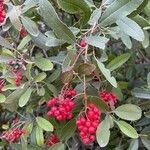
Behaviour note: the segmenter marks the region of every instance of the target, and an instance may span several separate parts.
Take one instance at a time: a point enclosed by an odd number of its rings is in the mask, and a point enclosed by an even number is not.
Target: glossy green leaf
[[[36,131],[35,132],[37,145],[39,146],[43,146],[44,144],[44,137],[42,128],[41,128],[38,126],[36,126]]]
[[[115,57],[116,58],[112,60],[107,66],[107,68],[111,71],[112,71],[120,67],[127,61],[128,61],[129,57],[130,59],[131,54],[130,53],[126,53],[124,54],[123,54],[119,56]]]
[[[36,38],[39,34],[40,33],[37,26],[34,21],[33,22],[30,18],[26,17],[23,17],[22,15],[21,20],[23,24],[23,25],[30,35],[31,33],[32,36],[36,36]]]
[[[90,8],[87,3],[83,0],[82,1],[80,0],[57,0],[59,6],[65,11],[71,14],[77,14],[79,13],[81,17],[80,21],[80,25],[82,26],[86,24],[90,18],[91,12]]]
[[[121,131],[127,136],[134,139],[138,138],[139,136],[136,130],[129,124],[124,121],[118,121],[116,122]]]
[[[108,38],[100,36],[89,36],[85,38],[87,39],[86,40],[88,44],[99,48],[101,49],[105,49],[106,45],[109,40]]]
[[[53,65],[50,60],[45,58],[39,57],[35,59],[35,65],[39,68],[44,71],[48,71],[53,69]]]
[[[20,107],[24,107],[30,99],[31,93],[32,93],[32,89],[29,87],[25,93],[20,97],[19,101],[19,105]]]
[[[39,127],[46,131],[51,131],[51,133],[54,129],[53,125],[48,121],[45,119],[41,117],[36,117],[36,121]]]
[[[40,14],[44,19],[44,20],[47,24],[47,25],[53,29],[57,36],[58,37],[71,44],[73,44],[75,41],[76,40],[74,35],[71,31],[58,17],[58,16],[50,2],[47,0],[40,0],[39,5],[40,10]]]
[[[122,105],[116,108],[113,112],[119,117],[123,119],[133,121],[137,120],[141,118],[142,114],[141,108],[135,105],[131,104],[125,104],[123,105]]]
[[[95,58],[98,66],[100,70],[105,77],[110,83],[112,86],[117,87],[117,83],[116,79],[112,76],[111,75],[110,70],[105,67],[103,63],[102,63],[98,60]]]
[[[99,125],[96,132],[96,137],[97,141],[100,146],[100,147],[104,147],[108,144],[110,136],[110,126],[108,121],[104,120],[99,124]]]
[[[144,39],[144,33],[140,26],[134,21],[126,17],[124,18],[120,18],[122,19],[117,20],[117,22],[116,22],[120,29],[125,33],[135,39],[139,41],[143,41]]]
[[[121,1],[115,0],[115,2],[114,0],[108,8],[107,6],[107,8],[104,12],[100,20],[100,25],[103,26],[107,26],[112,24],[116,22],[116,21],[125,17],[135,10],[135,9],[139,7],[143,1],[144,0],[125,0]]]

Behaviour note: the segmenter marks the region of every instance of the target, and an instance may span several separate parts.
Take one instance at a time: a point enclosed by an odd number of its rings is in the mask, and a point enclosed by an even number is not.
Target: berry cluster
[[[87,46],[87,42],[83,39],[82,39],[79,44],[81,48],[85,48]]]
[[[47,140],[46,143],[49,147],[59,142],[59,137],[58,139],[57,135],[52,134]]]
[[[4,81],[2,80],[0,80],[0,94],[2,91],[2,89],[4,85]]]
[[[96,134],[95,136],[97,128],[100,122],[101,113],[99,109],[93,104],[89,104],[88,107],[87,114],[85,116],[79,117],[76,123],[78,127],[79,133],[80,136],[84,144],[89,144],[95,141],[96,139]]]
[[[0,23],[3,23],[5,19],[6,16],[4,8],[4,0],[0,0]]]
[[[114,106],[115,106],[117,102],[117,97],[114,93],[105,91],[101,91],[99,94],[102,99],[103,100],[109,104],[110,101]]]
[[[74,90],[68,90],[64,93],[64,97],[62,98],[53,98],[48,101],[47,106],[51,108],[48,112],[47,115],[47,116],[51,117],[55,117],[58,121],[70,120],[72,117],[72,111],[75,106],[75,102],[73,100],[73,96],[77,95],[76,94],[76,91]]]
[[[10,142],[14,142],[16,139],[20,138],[20,136],[26,133],[26,131],[19,129],[15,128],[11,130],[3,133],[1,137],[1,138],[6,140]]]
[[[15,83],[16,86],[20,86],[21,82],[21,81],[23,77],[21,72],[17,72],[16,74]]]
[[[21,28],[20,32],[19,33],[20,37],[22,38],[26,36],[27,34],[26,30],[24,29],[26,28]]]

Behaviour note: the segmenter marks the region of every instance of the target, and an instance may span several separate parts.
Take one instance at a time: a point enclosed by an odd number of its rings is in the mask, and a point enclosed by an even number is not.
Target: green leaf
[[[19,105],[20,107],[24,107],[30,99],[31,93],[32,93],[32,89],[29,87],[25,93],[20,97],[19,101]]]
[[[13,47],[7,40],[0,36],[0,45],[6,48],[13,50],[15,50]]]
[[[124,54],[123,54],[119,56],[118,56],[110,62],[107,66],[107,68],[111,71],[112,71],[118,68],[123,65],[127,60],[128,62],[129,57],[130,59],[131,54],[130,53],[126,53]]]
[[[47,82],[51,82],[51,83],[55,81],[57,79],[58,79],[61,73],[61,71],[62,70],[58,69],[56,70],[49,76],[47,80],[49,81]]]
[[[103,26],[107,26],[112,24],[116,22],[116,21],[125,17],[135,10],[135,9],[139,7],[143,1],[144,0],[126,0],[120,1],[116,0],[112,2],[111,5],[110,4],[104,12],[100,20],[100,25]]]
[[[65,145],[63,143],[59,142],[59,143],[53,145],[47,150],[65,150]]]
[[[36,132],[35,130],[36,134],[35,132],[36,137],[36,141],[38,146],[43,146],[44,144],[44,139],[43,130],[38,126],[36,126]]]
[[[105,67],[103,63],[102,63],[98,60],[95,58],[98,66],[100,70],[108,81],[110,82],[110,84],[116,88],[117,88],[117,83],[116,79],[112,76],[111,75],[110,70],[109,70]]]
[[[57,0],[59,6],[65,11],[71,14],[75,14],[79,13],[81,15],[80,24],[82,26],[86,24],[90,18],[91,12],[90,8],[87,3],[83,0],[82,1],[80,0]]]
[[[39,73],[39,74],[35,76],[34,81],[35,82],[39,82],[43,81],[46,77],[47,76],[45,72],[41,72],[43,73]]]
[[[120,29],[125,33],[135,39],[139,41],[143,41],[144,39],[144,33],[140,26],[134,21],[126,17],[124,18],[120,18],[122,19],[117,20],[117,22],[116,22]]]
[[[104,120],[99,124],[99,125],[96,132],[96,137],[97,141],[100,146],[100,147],[104,147],[108,144],[110,136],[110,126],[108,121]]]
[[[121,33],[119,34],[122,41],[128,49],[131,49],[132,48],[132,44],[131,40],[129,36],[123,32],[119,32]]]
[[[133,17],[141,13],[144,9],[148,3],[149,0],[143,0],[143,1],[139,7],[128,16],[129,17]]]
[[[101,15],[102,12],[101,7],[100,8],[96,8],[91,15],[90,20],[89,19],[88,24],[92,25],[96,25],[97,24],[99,19],[100,19]]]
[[[144,41],[142,41],[142,44],[143,48],[146,48],[144,49],[148,48],[149,44],[150,46],[150,36],[148,32],[149,31],[144,31],[144,35],[145,35]]]
[[[6,99],[5,95],[4,95],[0,93],[0,103],[4,103]]]
[[[90,37],[86,37],[86,40],[88,44],[99,48],[101,49],[105,49],[106,45],[106,43],[110,40],[108,38],[100,36],[88,36]]]
[[[138,150],[139,146],[139,142],[138,139],[134,139],[136,140],[132,140],[130,144],[128,149],[126,150]]]
[[[48,121],[45,119],[41,117],[36,117],[36,121],[39,127],[46,131],[51,131],[51,133],[54,129],[53,125]]]
[[[39,4],[40,10],[40,14],[44,19],[48,26],[53,29],[56,34],[59,38],[64,40],[70,44],[75,44],[73,43],[77,40],[76,39],[74,35],[71,31],[58,17],[58,16],[50,2],[47,0],[40,0]]]
[[[22,16],[21,15],[21,20],[23,24],[23,25],[30,35],[31,34],[33,36],[37,37],[39,34],[40,33],[37,26],[34,21],[33,22],[30,18]]]
[[[147,76],[147,81],[148,87],[150,90],[150,71]]]
[[[19,50],[23,49],[27,43],[28,44],[31,40],[31,37],[28,35],[24,37],[19,44],[17,48]]]
[[[82,75],[84,74],[87,75],[93,74],[91,73],[96,69],[95,65],[87,63],[83,63],[79,65],[81,66],[78,67],[78,73]]]
[[[143,17],[139,15],[136,16],[131,19],[133,20],[143,28],[146,28],[150,26],[150,22],[147,21],[149,20],[147,20]]]
[[[131,138],[135,139],[139,137],[139,136],[136,130],[129,124],[124,121],[116,121],[117,124],[121,131],[126,135]]]
[[[17,89],[18,88],[14,85],[10,84],[6,85],[5,85],[2,90],[2,91],[13,90]]]
[[[21,14],[21,11],[20,6],[13,6],[9,12],[8,11],[8,16],[13,26],[19,31],[20,31],[22,27],[22,23],[21,23],[19,18]]]
[[[101,112],[105,112],[109,111],[107,104],[98,97],[94,96],[88,96],[88,100],[87,98],[88,104],[92,103],[96,105],[96,106]]]
[[[45,58],[39,57],[35,59],[35,65],[39,68],[44,71],[48,71],[53,69],[53,65],[50,60]]]
[[[137,120],[141,118],[142,114],[141,108],[135,105],[131,104],[125,104],[123,105],[122,105],[116,108],[113,112],[119,117],[126,120],[133,121]]]
[[[76,119],[71,119],[73,120],[68,121],[65,126],[61,129],[61,134],[60,139],[63,140],[68,140],[72,135],[73,137],[74,132],[75,134],[76,128]]]
[[[145,89],[137,88],[136,88],[131,91],[132,95],[138,98],[145,99],[150,99],[150,91]]]

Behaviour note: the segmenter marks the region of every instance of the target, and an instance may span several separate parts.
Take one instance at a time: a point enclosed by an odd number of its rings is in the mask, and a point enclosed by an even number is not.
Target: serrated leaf
[[[110,70],[105,67],[103,63],[102,63],[98,60],[95,58],[98,66],[100,70],[108,81],[110,82],[110,84],[116,88],[117,88],[117,83],[116,79],[112,76],[111,75]]]
[[[41,72],[43,73],[39,73],[39,74],[35,76],[34,81],[35,82],[39,82],[43,81],[46,77],[47,76],[45,72]]]
[[[63,143],[59,142],[59,143],[53,145],[47,150],[65,150],[65,145]]]
[[[102,26],[106,26],[110,25],[114,23],[118,20],[124,17],[125,17],[135,10],[135,9],[139,7],[143,1],[144,0],[126,0],[120,1],[116,0],[112,2],[111,5],[110,4],[104,12],[100,20],[100,25]]]
[[[100,147],[104,147],[108,144],[110,136],[110,129],[109,131],[110,127],[109,122],[105,120],[103,120],[99,125],[96,132],[96,137],[97,141],[100,146]]]
[[[118,56],[110,62],[107,66],[107,68],[111,71],[112,71],[120,67],[127,61],[128,61],[129,57],[130,59],[131,54],[130,53],[127,53],[123,54],[119,56]]]
[[[133,95],[138,98],[145,99],[150,99],[150,91],[145,89],[137,88],[136,88],[131,91],[132,95]]]
[[[82,1],[80,0],[57,0],[59,6],[65,11],[72,14],[76,14],[79,13],[81,15],[80,24],[82,26],[86,24],[90,18],[91,12],[90,8],[87,3],[83,0]]]
[[[73,119],[68,122],[66,124],[63,128],[62,126],[61,133],[60,139],[63,140],[67,140],[75,133],[76,127],[76,121],[77,120]]]
[[[50,60],[45,58],[39,57],[35,59],[35,65],[39,68],[44,71],[49,71],[53,69],[53,65]]]
[[[39,127],[46,131],[51,131],[51,133],[54,129],[53,125],[48,121],[45,119],[41,117],[36,117],[36,121]]]
[[[19,101],[19,105],[20,107],[24,107],[30,99],[31,93],[32,93],[32,89],[29,87],[25,93],[20,97]]]
[[[100,36],[89,36],[85,38],[87,39],[86,40],[88,44],[99,48],[101,49],[105,49],[106,45],[109,40],[108,38]]]
[[[73,44],[76,40],[75,36],[74,35],[71,31],[58,17],[58,16],[50,2],[47,0],[40,0],[39,5],[40,10],[40,14],[44,19],[44,20],[47,24],[47,25],[53,29],[57,36],[58,37],[61,39],[62,39],[70,44]]]
[[[34,21],[33,22],[30,18],[23,16],[22,15],[21,20],[22,22],[24,27],[27,31],[27,32],[33,36],[37,37],[39,34],[40,33],[37,26]]]
[[[41,128],[38,126],[36,126],[36,131],[35,132],[37,145],[39,146],[43,146],[44,144],[44,137],[42,128]]]
[[[5,95],[4,95],[0,93],[0,103],[4,103],[6,99]]]
[[[141,108],[135,105],[131,104],[125,104],[123,105],[122,105],[116,108],[113,112],[119,117],[126,120],[133,121],[137,120],[141,118],[142,114]]]
[[[135,39],[139,41],[143,41],[144,39],[144,33],[140,26],[135,22],[132,20],[126,17],[124,18],[120,18],[122,19],[117,20],[117,22],[116,22],[120,29],[125,33]]]
[[[126,135],[131,138],[135,139],[139,137],[139,136],[136,130],[129,124],[124,121],[116,121],[117,124],[121,131]]]

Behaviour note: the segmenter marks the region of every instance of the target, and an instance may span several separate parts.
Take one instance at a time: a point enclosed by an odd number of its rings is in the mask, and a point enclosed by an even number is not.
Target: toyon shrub
[[[131,150],[138,150],[150,149],[150,62],[150,47],[149,43],[150,21],[150,1],[146,0],[58,0],[0,0],[0,141],[0,149],[15,150],[90,150],[106,149]]]

